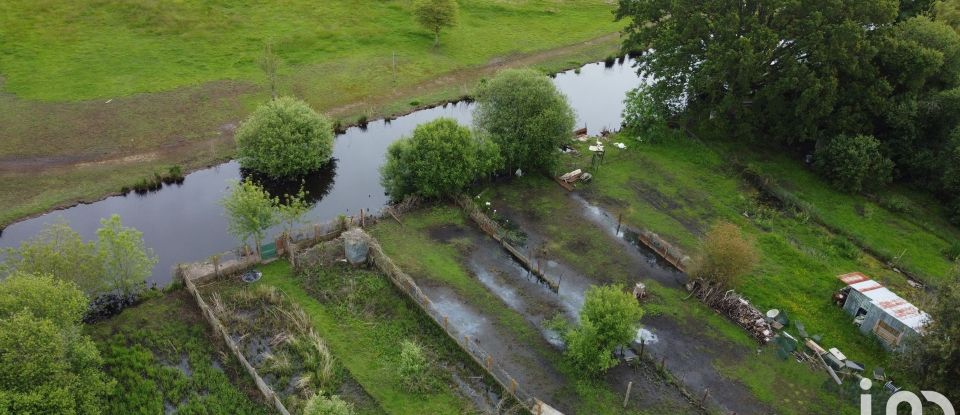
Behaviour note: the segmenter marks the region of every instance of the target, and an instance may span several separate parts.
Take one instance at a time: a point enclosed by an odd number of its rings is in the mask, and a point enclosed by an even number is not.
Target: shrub
[[[429,382],[427,381],[428,361],[421,345],[411,340],[402,340],[400,347],[399,361],[397,367],[398,373],[403,382],[405,388],[412,392],[421,392],[429,389]]]
[[[721,222],[711,228],[707,233],[702,244],[702,252],[690,268],[689,273],[696,277],[725,288],[732,288],[737,285],[739,277],[752,271],[758,260],[758,255],[755,248],[751,242],[744,238],[740,230],[736,225],[726,222]]]
[[[859,135],[853,136],[841,135],[832,139],[825,145],[817,149],[815,166],[837,187],[848,192],[857,192],[867,189],[874,189],[890,183],[892,179],[893,162],[881,152],[880,143],[876,138],[866,135]]]
[[[884,208],[892,212],[899,213],[910,213],[912,210],[912,202],[907,198],[898,194],[894,194],[879,199],[878,202]]]
[[[593,286],[586,291],[584,305],[580,312],[581,325],[566,335],[567,346],[566,355],[575,365],[588,374],[597,375],[616,365],[618,361],[613,356],[614,349],[633,340],[636,333],[636,325],[644,313],[636,299],[619,285]]]
[[[392,143],[388,149],[386,162],[381,168],[381,180],[388,194],[395,200],[399,200],[408,195],[415,194],[430,198],[438,198],[457,194],[466,186],[479,178],[492,172],[500,165],[497,146],[492,141],[471,133],[467,128],[458,125],[454,119],[442,118],[437,120],[418,126],[411,137],[402,139]]]
[[[510,69],[498,73],[496,77],[479,85],[477,93],[477,106],[474,115],[474,123],[478,130],[488,133],[497,144],[504,161],[504,166],[511,172],[520,169],[527,171],[550,171],[558,161],[560,146],[571,138],[575,123],[575,118],[565,96],[559,92],[547,76],[529,69]]]
[[[952,261],[956,261],[960,262],[960,241],[954,241],[950,247],[944,249],[943,253],[948,259]]]
[[[328,397],[318,392],[305,403],[303,415],[352,415],[355,413],[354,406],[350,403],[345,401],[338,396],[334,395]]]
[[[262,173],[273,178],[298,176],[318,169],[330,159],[333,147],[333,130],[329,120],[313,110],[303,101],[288,97],[281,97],[260,106],[241,124],[236,133],[238,149],[238,160],[243,167]]]

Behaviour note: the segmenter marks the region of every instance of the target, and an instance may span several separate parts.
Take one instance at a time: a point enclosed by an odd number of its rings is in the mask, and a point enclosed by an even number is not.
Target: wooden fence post
[[[631,380],[628,384],[628,385],[623,403],[623,407],[625,408],[627,407],[631,391],[633,382]]]

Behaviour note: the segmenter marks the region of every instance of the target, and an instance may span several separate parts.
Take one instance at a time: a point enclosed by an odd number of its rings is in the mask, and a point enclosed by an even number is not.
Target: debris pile
[[[772,339],[775,333],[770,324],[761,312],[754,307],[744,298],[732,290],[723,291],[705,282],[700,278],[686,285],[693,295],[714,309],[720,312],[745,329],[761,344],[766,344]]]

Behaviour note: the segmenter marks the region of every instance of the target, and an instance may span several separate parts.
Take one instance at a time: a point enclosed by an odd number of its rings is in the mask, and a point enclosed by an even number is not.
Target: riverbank
[[[41,100],[28,99],[31,89],[21,90],[13,76],[6,72],[5,90],[23,95],[0,94],[0,124],[5,126],[0,136],[0,227],[53,210],[100,200],[177,165],[186,173],[228,161],[233,155],[233,131],[246,114],[270,95],[255,69],[230,80],[191,83],[161,92],[132,91],[133,95],[111,98],[106,90],[95,93],[103,98],[53,102],[41,91],[34,91]],[[532,66],[553,73],[615,54],[619,46],[618,25],[610,20],[610,6],[588,0],[586,11],[572,11],[576,6],[564,6],[554,14],[529,17],[529,27],[508,36],[498,35],[497,21],[515,19],[518,10],[501,11],[502,16],[487,10],[482,24],[465,20],[474,36],[498,39],[482,48],[471,47],[474,37],[464,38],[452,34],[439,50],[431,49],[430,43],[406,42],[397,47],[396,65],[389,51],[380,56],[366,56],[372,52],[361,47],[363,57],[344,54],[313,62],[293,62],[281,72],[279,92],[302,98],[344,126],[355,124],[361,119],[392,118],[430,105],[464,97],[479,80],[507,67]],[[540,36],[535,30],[548,30],[552,36]]]

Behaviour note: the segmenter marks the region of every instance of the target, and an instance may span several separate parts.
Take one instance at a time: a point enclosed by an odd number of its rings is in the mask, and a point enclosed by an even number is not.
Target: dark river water
[[[227,232],[227,222],[219,202],[231,182],[241,178],[240,165],[233,161],[191,173],[181,185],[165,185],[161,190],[142,195],[132,193],[53,212],[10,225],[0,233],[0,247],[18,246],[20,242],[36,235],[46,224],[63,220],[87,239],[94,239],[100,219],[115,213],[121,216],[125,226],[132,226],[143,232],[145,243],[159,258],[149,282],[164,286],[170,281],[172,270],[176,263],[197,261],[238,246],[239,242]],[[333,156],[336,162],[307,180],[306,187],[316,203],[304,219],[310,222],[327,221],[341,214],[354,215],[361,209],[376,211],[383,207],[388,200],[379,181],[379,167],[383,162],[387,145],[405,135],[410,134],[416,125],[441,117],[451,117],[466,125],[471,122],[473,105],[468,103],[459,103],[415,112],[388,122],[382,120],[370,122],[366,129],[351,128],[337,137]],[[572,70],[555,75],[554,83],[568,98],[577,115],[579,127],[586,126],[593,135],[604,128],[615,129],[619,126],[625,93],[642,82],[628,60],[608,68],[602,63],[589,64],[581,68],[579,75]],[[291,184],[267,186],[272,189],[283,187],[296,190],[300,183]]]

